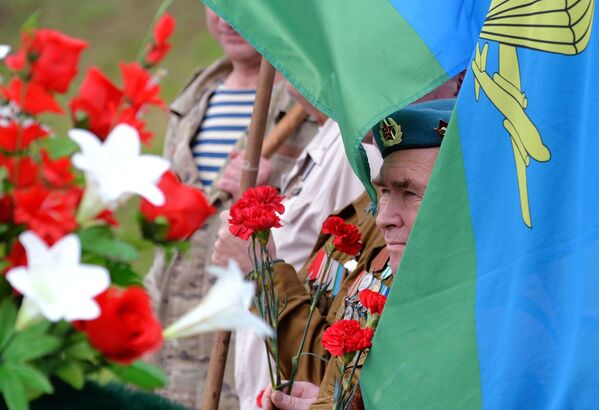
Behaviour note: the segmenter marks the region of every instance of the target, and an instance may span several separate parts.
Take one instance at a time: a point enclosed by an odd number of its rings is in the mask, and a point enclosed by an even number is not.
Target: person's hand
[[[315,403],[320,387],[309,382],[298,381],[293,384],[292,394],[290,395],[280,391],[272,391],[271,385],[267,387],[262,398],[263,410],[272,410],[276,408],[282,410],[307,410],[314,401]]]
[[[212,259],[212,263],[218,266],[227,266],[229,260],[235,260],[243,273],[247,273],[253,270],[253,264],[249,257],[248,249],[251,243],[250,240],[246,241],[232,235],[229,230],[229,211],[223,211],[220,215],[222,225],[218,233],[218,237],[215,243]],[[267,246],[272,260],[276,259],[276,250],[273,242],[271,239]]]
[[[220,190],[229,193],[235,201],[240,197],[240,185],[241,177],[245,155],[245,151],[237,152],[238,151],[233,151],[230,156],[230,162],[217,182],[216,187]],[[272,164],[267,158],[261,157],[257,178],[256,186],[266,185],[270,178],[272,171]]]

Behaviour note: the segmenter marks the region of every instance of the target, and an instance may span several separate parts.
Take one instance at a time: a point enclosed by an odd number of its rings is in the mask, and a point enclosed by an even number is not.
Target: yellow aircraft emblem
[[[488,42],[481,47],[477,44],[475,57],[471,65],[475,79],[475,99],[479,100],[481,88],[493,104],[505,118],[503,124],[510,136],[515,160],[519,188],[522,217],[525,224],[532,229],[527,180],[527,168],[530,164],[530,157],[539,162],[551,161],[551,153],[544,144],[537,128],[525,111],[528,105],[527,98],[522,91],[517,46],[546,52],[570,55],[580,54],[587,46],[591,35],[594,13],[594,0],[493,0],[479,38],[499,42],[499,72],[490,76],[486,71],[488,52]]]

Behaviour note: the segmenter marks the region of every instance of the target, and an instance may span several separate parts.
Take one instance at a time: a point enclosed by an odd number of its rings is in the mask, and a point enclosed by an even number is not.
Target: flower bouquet
[[[153,135],[146,130],[143,115],[148,106],[164,107],[160,94],[161,71],[151,72],[170,49],[168,39],[175,26],[174,18],[160,10],[154,28],[143,46],[138,61],[120,64],[122,79],[120,87],[96,67],[88,68],[77,95],[69,101],[67,111],[59,101],[77,74],[80,54],[88,47],[88,43],[53,30],[37,28],[29,24],[23,29],[20,48],[10,55],[8,46],[0,46],[0,58],[6,62],[0,86],[0,235],[2,242],[0,262],[0,392],[9,410],[26,409],[29,402],[44,394],[53,394],[56,385],[65,383],[75,389],[83,388],[87,380],[127,382],[145,389],[161,388],[168,382],[162,370],[139,360],[145,355],[159,348],[164,338],[186,337],[202,332],[246,326],[265,334],[271,330],[247,311],[255,288],[233,267],[214,270],[219,280],[200,305],[164,331],[154,315],[149,298],[133,265],[138,256],[140,243],[147,241],[166,248],[181,247],[213,212],[201,190],[181,184],[164,158],[141,154],[141,144],[149,142]],[[114,211],[133,196],[140,196],[139,221],[143,238],[123,238]],[[67,136],[56,135],[40,120],[41,115],[68,115],[74,125]]]
[[[249,253],[253,266],[253,271],[249,273],[249,277],[256,282],[258,291],[254,297],[254,306],[259,316],[274,330],[274,334],[265,340],[271,388],[275,390],[283,390],[291,394],[297,373],[300,358],[304,355],[312,355],[326,361],[326,359],[304,350],[307,335],[313,316],[323,297],[332,285],[341,281],[342,270],[332,268],[335,252],[352,256],[357,255],[362,248],[361,235],[357,227],[336,216],[329,217],[323,224],[322,232],[333,237],[332,242],[327,244],[325,251],[324,269],[320,270],[311,297],[311,304],[297,352],[292,358],[289,380],[283,382],[280,367],[277,331],[280,314],[285,308],[286,303],[277,292],[274,285],[274,265],[269,248],[270,230],[281,227],[279,216],[284,213],[285,209],[282,203],[284,197],[274,188],[269,186],[263,186],[248,189],[230,209],[229,230],[233,235],[245,240],[250,240]],[[259,408],[261,406],[263,390],[256,399]]]

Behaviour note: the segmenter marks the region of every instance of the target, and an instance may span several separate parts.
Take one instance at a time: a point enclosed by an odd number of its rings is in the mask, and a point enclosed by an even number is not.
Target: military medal
[[[358,286],[358,292],[360,292],[366,289],[369,289],[374,279],[374,277],[371,273],[367,272],[366,272],[362,278]]]

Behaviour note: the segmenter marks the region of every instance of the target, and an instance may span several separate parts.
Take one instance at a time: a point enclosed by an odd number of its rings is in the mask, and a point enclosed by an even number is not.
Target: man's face
[[[205,10],[208,29],[212,36],[216,39],[223,49],[226,55],[234,62],[242,62],[259,64],[261,55],[224,20],[206,6]]]
[[[424,148],[404,150],[395,152],[386,157],[381,168],[379,178],[373,181],[377,188],[378,198],[378,213],[376,217],[376,224],[383,234],[386,243],[392,269],[397,270],[424,194],[439,150],[438,148]]]

